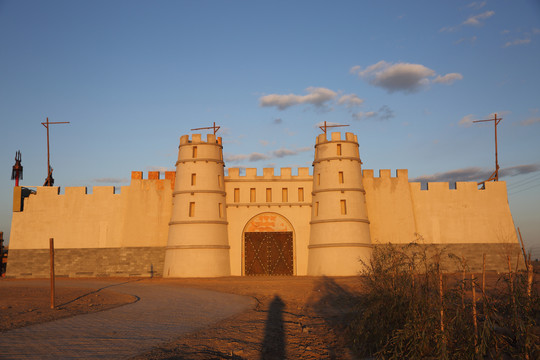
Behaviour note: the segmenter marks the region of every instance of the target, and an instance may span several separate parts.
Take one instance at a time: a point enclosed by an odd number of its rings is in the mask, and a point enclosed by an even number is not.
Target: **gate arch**
[[[290,221],[282,215],[274,212],[264,212],[256,215],[249,219],[244,227],[242,234],[242,271],[243,275],[295,275],[295,234],[294,229]]]

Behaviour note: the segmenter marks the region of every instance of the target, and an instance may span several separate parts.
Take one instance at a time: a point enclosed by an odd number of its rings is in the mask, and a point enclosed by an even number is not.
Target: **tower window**
[[[320,174],[317,174],[317,185],[320,185]]]
[[[235,188],[234,191],[234,202],[237,203],[240,201],[240,197],[239,188]]]
[[[256,190],[255,188],[251,188],[250,191],[250,202],[256,202]]]
[[[192,186],[196,185],[196,175],[197,174],[193,173],[191,175],[191,184]]]
[[[337,155],[342,155],[342,146],[341,144],[337,144]]]
[[[347,200],[340,200],[341,206],[341,213],[342,215],[346,215],[347,214],[346,201]]]
[[[342,184],[344,183],[344,176],[342,171],[341,170],[338,174],[339,179],[339,183]]]
[[[266,202],[271,202],[272,200],[272,189],[270,188],[266,188]]]
[[[222,186],[221,175],[218,175],[218,186],[221,187]]]
[[[314,210],[315,216],[318,216],[319,210],[319,202],[315,202],[315,208]]]
[[[302,188],[298,188],[298,200],[299,202],[303,202],[304,200],[304,189]]]
[[[218,212],[219,210],[219,217],[222,218],[223,218],[223,204],[221,203],[217,204],[219,205]]]
[[[282,202],[288,202],[288,189],[286,188],[282,188]]]
[[[189,217],[194,217],[195,215],[195,202],[190,202],[189,207]]]
[[[192,158],[197,158],[197,146],[193,146],[192,151]]]

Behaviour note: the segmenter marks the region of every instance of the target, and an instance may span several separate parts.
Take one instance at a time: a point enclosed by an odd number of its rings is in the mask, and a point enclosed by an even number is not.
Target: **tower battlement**
[[[201,134],[192,134],[190,139],[189,135],[184,135],[180,137],[180,146],[190,144],[199,144],[203,143],[214,144],[222,145],[222,138],[218,136],[217,138],[215,134],[207,134],[206,142],[202,140]]]
[[[324,134],[319,134],[316,139],[316,145],[328,142],[341,141],[355,142],[358,143],[357,136],[352,133],[349,132],[345,133],[345,137],[346,138],[342,139],[342,134],[339,132],[332,132],[331,135],[330,140],[327,139],[327,135],[323,133]]]
[[[245,168],[245,175],[240,175],[240,168],[228,168],[228,174],[225,178],[226,181],[243,180],[296,180],[294,179],[303,180],[310,180],[313,178],[309,173],[309,168],[303,167],[298,168],[298,175],[292,175],[292,168],[280,168],[280,175],[275,175],[275,168],[264,168],[262,176],[257,174],[257,168]]]

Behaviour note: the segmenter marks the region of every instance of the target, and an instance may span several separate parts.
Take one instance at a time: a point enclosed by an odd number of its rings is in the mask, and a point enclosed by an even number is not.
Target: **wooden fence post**
[[[50,237],[49,241],[50,245],[50,272],[51,302],[51,309],[55,309],[55,282],[54,261],[54,239]]]

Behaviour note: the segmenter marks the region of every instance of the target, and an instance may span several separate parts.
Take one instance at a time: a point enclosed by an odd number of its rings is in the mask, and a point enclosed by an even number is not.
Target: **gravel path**
[[[121,359],[128,358],[149,350],[153,347],[172,340],[184,334],[202,329],[216,322],[253,307],[255,303],[254,298],[205,290],[158,284],[145,280],[122,282],[87,280],[76,281],[76,286],[102,288],[137,296],[139,301],[106,311],[74,317],[12,330],[1,334],[0,341],[0,359],[90,359],[94,358],[111,359]],[[57,281],[57,286],[74,286],[73,282]],[[24,283],[29,285],[44,286],[41,280]]]

